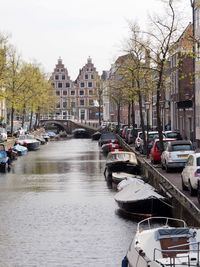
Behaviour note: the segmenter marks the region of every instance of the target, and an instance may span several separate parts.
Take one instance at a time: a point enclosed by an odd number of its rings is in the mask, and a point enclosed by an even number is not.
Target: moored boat
[[[74,130],[73,129],[72,133],[75,139],[76,138],[89,138],[90,136],[89,132],[85,129],[83,128],[78,128]]]
[[[142,176],[141,176],[134,174],[123,172],[112,172],[112,182],[116,184],[117,185],[122,181],[128,178],[132,178],[132,179],[136,178],[138,179],[142,179]]]
[[[6,172],[8,170],[9,172],[10,168],[11,164],[10,164],[11,162],[5,149],[5,148],[4,144],[0,144],[0,172]]]
[[[36,150],[40,148],[40,142],[38,140],[37,141],[33,135],[20,135],[18,139],[17,137],[15,144],[17,144],[27,147],[28,150]]]
[[[92,136],[92,140],[97,140],[97,142],[100,138],[102,133],[98,131],[96,132],[93,134],[92,134],[91,138]]]
[[[200,266],[200,229],[196,229],[193,227],[188,227],[184,221],[179,219],[172,218],[166,217],[153,217],[145,219],[139,222],[137,226],[137,230],[134,238],[130,245],[127,253],[125,257],[122,262],[122,267],[144,267],[148,266],[153,267],[164,267],[166,266],[171,267],[196,266]]]
[[[112,173],[115,172],[124,172],[133,174],[138,175],[140,174],[140,169],[136,156],[134,152],[122,151],[112,151],[114,152],[109,152],[107,156],[105,169],[104,172],[105,177],[107,180],[112,182]]]
[[[142,217],[142,218],[151,216],[164,215],[169,215],[170,211],[170,206],[166,198],[158,193],[150,184],[146,183],[140,179],[135,178],[135,180],[131,183],[126,186],[114,196],[114,198],[118,205],[120,209],[121,209],[128,214],[137,218]]]
[[[19,156],[21,156],[26,155],[28,151],[27,147],[17,144],[13,146],[13,150],[16,151]]]

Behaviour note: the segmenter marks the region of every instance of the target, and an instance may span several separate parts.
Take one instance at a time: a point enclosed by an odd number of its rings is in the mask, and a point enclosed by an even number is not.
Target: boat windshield
[[[114,160],[123,161],[127,161],[131,160],[131,155],[124,153],[121,153],[117,154],[113,154],[111,160],[116,161]]]

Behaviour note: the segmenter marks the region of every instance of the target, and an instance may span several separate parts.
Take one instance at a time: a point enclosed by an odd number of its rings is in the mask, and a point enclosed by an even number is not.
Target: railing
[[[174,249],[169,249],[164,250],[158,249],[154,249],[154,256],[153,260],[162,264],[163,265],[164,264],[163,259],[157,258],[156,257],[156,252],[162,253],[163,254],[170,255],[170,253],[173,253],[177,256],[169,256],[169,262],[167,262],[167,266],[172,267],[180,265],[191,266],[199,266],[200,264],[200,242],[190,242],[192,243],[188,243],[175,246],[171,247]],[[180,248],[186,246],[194,246],[198,247],[194,249],[175,249],[176,248]]]
[[[162,226],[167,227],[168,225],[168,227],[173,224],[180,225],[179,227],[187,227],[187,226],[184,220],[175,218],[165,217],[149,217],[151,218],[147,218],[139,222],[137,226],[137,232],[141,232],[145,229],[144,226],[147,225],[148,229],[153,229],[158,226],[155,226],[155,222],[160,223],[160,225],[162,221]]]

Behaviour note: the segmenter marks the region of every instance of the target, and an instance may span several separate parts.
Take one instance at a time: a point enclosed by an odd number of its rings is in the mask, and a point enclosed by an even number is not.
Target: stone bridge
[[[41,119],[39,122],[39,126],[43,126],[44,127],[48,125],[53,125],[59,128],[60,128],[60,130],[66,131],[67,134],[72,134],[72,131],[77,128],[83,128],[87,130],[90,134],[90,135],[97,131],[99,128],[99,127],[98,123],[84,122],[78,122],[70,120],[56,119]]]

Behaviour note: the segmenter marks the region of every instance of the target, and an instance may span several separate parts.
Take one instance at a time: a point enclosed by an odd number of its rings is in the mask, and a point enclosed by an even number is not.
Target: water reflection
[[[120,266],[122,258],[125,254],[132,239],[136,226],[134,222],[122,218],[115,213],[117,206],[113,198],[115,192],[108,188],[103,175],[105,160],[96,142],[86,139],[82,140],[73,139],[65,141],[51,142],[36,152],[30,152],[27,156],[19,158],[15,163],[11,172],[0,176],[0,212],[1,216],[0,239],[0,266],[72,266],[81,266],[98,267],[107,266],[112,267]]]

